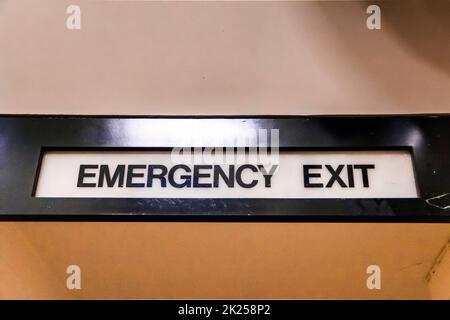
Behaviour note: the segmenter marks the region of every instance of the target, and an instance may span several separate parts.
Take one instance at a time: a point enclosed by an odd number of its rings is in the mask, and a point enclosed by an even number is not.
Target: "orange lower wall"
[[[0,298],[7,298],[355,298],[420,299],[429,297],[425,276],[450,233],[447,226],[442,224],[329,224],[293,223],[39,223],[23,222],[19,223],[0,223],[1,262],[0,267]],[[78,264],[82,271],[82,290],[69,292],[65,287],[67,265]],[[371,264],[378,264],[382,270],[382,290],[367,290],[366,285],[366,267]]]
[[[57,276],[57,272],[52,269],[51,262],[45,259],[42,252],[37,251],[36,244],[23,234],[20,224],[12,223],[0,223],[0,299],[9,299],[13,298],[28,299],[46,299],[69,298],[71,297],[70,291],[65,290],[65,284],[60,282]]]

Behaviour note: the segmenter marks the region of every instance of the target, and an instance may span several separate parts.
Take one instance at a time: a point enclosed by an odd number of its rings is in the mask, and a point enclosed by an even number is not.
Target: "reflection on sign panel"
[[[249,154],[235,158],[211,157],[207,159],[199,157],[174,157],[170,151],[51,151],[44,153],[35,192],[35,197],[62,198],[287,198],[293,199],[320,198],[418,198],[411,154],[407,151],[312,151],[282,152],[275,158],[261,161]]]

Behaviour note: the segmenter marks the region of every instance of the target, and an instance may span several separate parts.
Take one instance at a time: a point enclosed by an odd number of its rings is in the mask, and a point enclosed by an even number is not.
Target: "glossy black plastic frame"
[[[228,221],[335,222],[450,222],[450,212],[448,208],[450,187],[450,117],[446,115],[401,116],[288,116],[189,117],[76,116],[0,116],[0,220],[6,221]],[[280,152],[296,150],[411,150],[413,158],[417,185],[421,197],[412,199],[179,199],[131,198],[37,198],[33,196],[43,152],[51,150],[169,150],[175,146],[194,147],[221,147],[215,134],[224,129],[231,135],[237,135],[241,129],[279,129]],[[182,138],[192,135],[192,145],[178,145]]]

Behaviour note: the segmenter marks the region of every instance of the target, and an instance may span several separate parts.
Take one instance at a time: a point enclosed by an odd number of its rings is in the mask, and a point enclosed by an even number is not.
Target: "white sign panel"
[[[44,153],[35,192],[35,197],[66,198],[288,198],[292,199],[311,198],[414,198],[418,197],[411,154],[406,151],[323,151],[281,152],[272,162],[261,164],[251,158],[238,161],[216,161],[205,159],[177,158],[169,151],[95,151],[80,152],[53,151]]]

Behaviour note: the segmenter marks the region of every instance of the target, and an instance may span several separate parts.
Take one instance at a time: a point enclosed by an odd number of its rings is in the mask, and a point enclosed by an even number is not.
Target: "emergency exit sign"
[[[35,197],[58,198],[245,198],[314,199],[331,198],[417,198],[418,194],[411,155],[409,151],[316,151],[282,152],[261,162],[257,155],[243,153],[237,157],[208,158],[196,157],[177,158],[169,151],[49,151],[44,154],[40,168]]]
[[[0,116],[0,221],[113,221],[256,222],[450,222],[450,152],[450,115],[360,116],[76,116],[52,115],[26,116]]]

